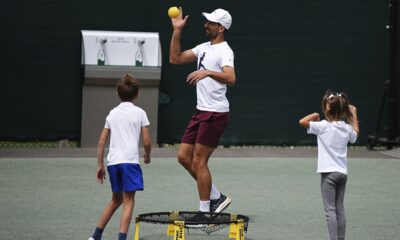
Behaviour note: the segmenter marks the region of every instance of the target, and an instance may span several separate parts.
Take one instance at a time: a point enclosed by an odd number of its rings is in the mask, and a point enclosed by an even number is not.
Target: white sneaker
[[[95,240],[95,239],[91,237],[87,240]]]

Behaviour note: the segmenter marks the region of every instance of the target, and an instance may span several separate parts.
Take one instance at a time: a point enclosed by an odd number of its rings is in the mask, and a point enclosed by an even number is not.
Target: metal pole
[[[396,82],[397,52],[397,39],[396,35],[397,27],[397,17],[398,7],[397,0],[389,0],[389,23],[387,27],[389,31],[389,69],[388,92],[388,103],[387,136],[389,141],[392,141],[396,140],[398,132],[397,119],[397,93]]]

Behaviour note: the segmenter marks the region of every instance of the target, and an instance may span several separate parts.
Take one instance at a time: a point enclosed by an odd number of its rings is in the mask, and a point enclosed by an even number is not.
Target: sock
[[[122,233],[120,232],[118,236],[118,240],[126,240],[127,236],[127,233]]]
[[[101,240],[103,231],[105,230],[97,227],[96,227],[94,232],[92,236],[92,238],[94,238],[96,240]]]
[[[199,211],[204,212],[210,212],[210,200],[206,201],[201,201],[200,199],[200,207]]]
[[[218,190],[215,186],[216,185],[212,184],[210,196],[210,199],[213,200],[219,199],[221,196],[220,192]]]

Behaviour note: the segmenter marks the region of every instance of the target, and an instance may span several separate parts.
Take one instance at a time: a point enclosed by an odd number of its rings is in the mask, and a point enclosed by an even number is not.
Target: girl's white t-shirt
[[[219,72],[223,72],[223,67],[228,66],[234,67],[234,54],[227,42],[224,42],[216,44],[211,44],[209,41],[196,46],[192,50],[197,57],[197,70],[204,69]],[[196,84],[197,100],[197,104],[196,108],[203,111],[220,112],[229,112],[229,103],[226,97],[227,86],[207,76]]]
[[[317,122],[310,122],[310,126],[307,130],[307,133],[317,135],[318,147],[318,162],[317,171],[318,173],[333,172],[339,172],[345,174],[348,172],[347,165],[347,146],[348,142],[353,143],[357,140],[357,134],[354,130],[352,126],[348,124],[343,121],[335,121],[331,122],[324,120]]]
[[[132,163],[139,164],[139,143],[141,132],[141,128],[150,125],[148,118],[144,110],[136,106],[131,102],[121,102],[118,106],[111,110],[106,119],[106,122],[104,128],[110,129],[110,134],[111,132],[109,151],[107,158],[107,166],[125,163]]]

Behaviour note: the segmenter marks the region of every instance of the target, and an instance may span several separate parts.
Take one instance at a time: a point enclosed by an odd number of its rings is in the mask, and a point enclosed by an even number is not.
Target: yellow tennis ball
[[[180,12],[179,8],[175,6],[174,7],[170,7],[168,10],[168,16],[171,18],[175,18],[179,16]]]

